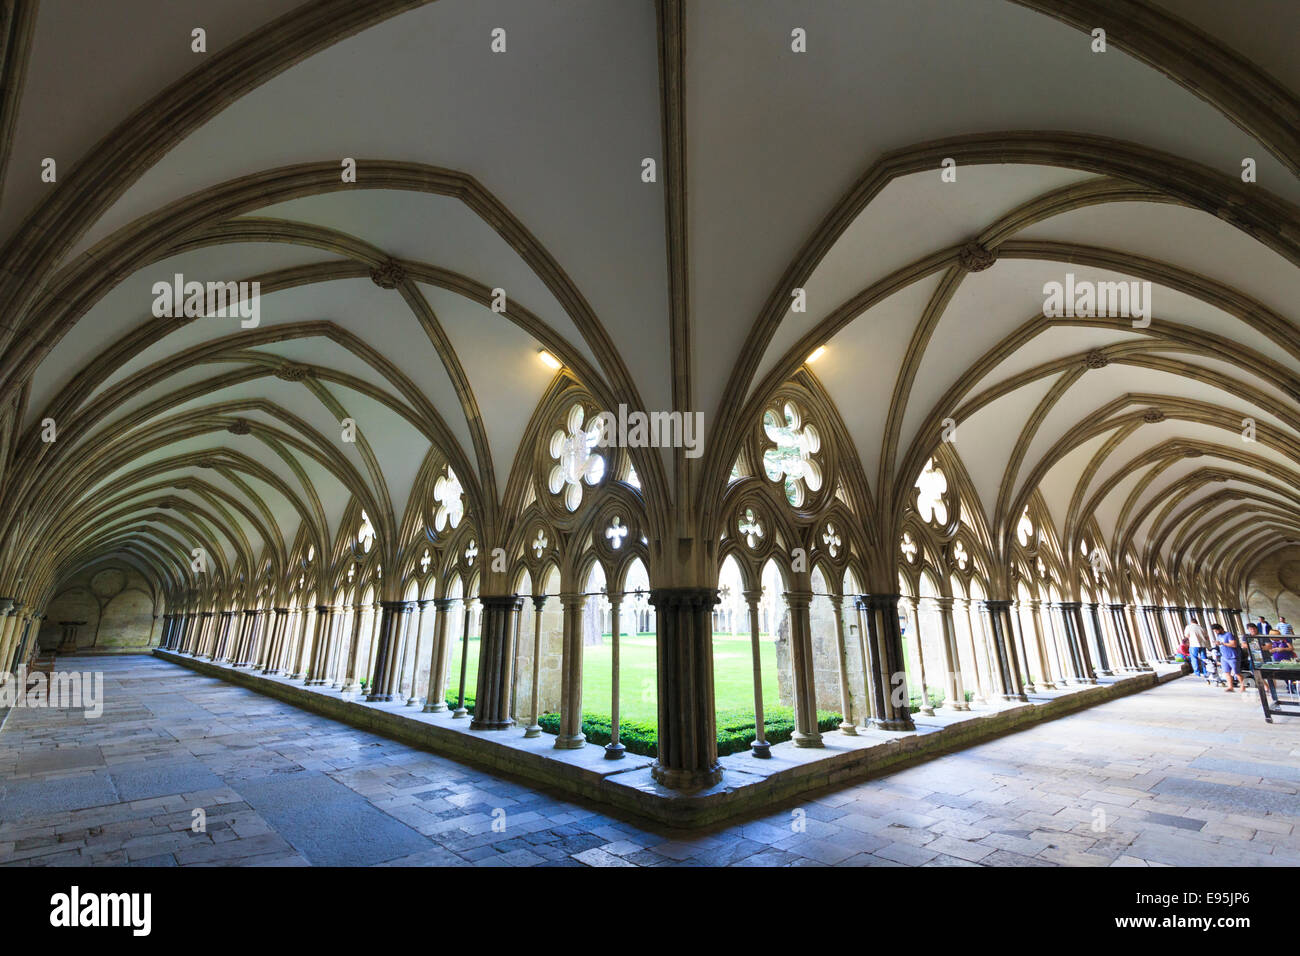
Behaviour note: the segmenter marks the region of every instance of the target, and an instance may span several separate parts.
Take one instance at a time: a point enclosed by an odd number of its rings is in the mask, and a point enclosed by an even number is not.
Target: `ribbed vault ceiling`
[[[1113,2],[681,0],[436,0],[384,0],[344,14],[338,0],[86,4],[72,0],[18,2],[7,45],[0,235],[5,242],[0,592],[37,573],[45,585],[107,555],[127,556],[169,587],[185,580],[185,555],[200,541],[224,568],[282,566],[298,540],[329,543],[358,503],[389,536],[409,517],[421,467],[433,452],[452,464],[485,520],[501,505],[532,415],[556,378],[536,357],[544,347],[602,401],[704,411],[709,440],[701,463],[660,451],[661,472],[641,475],[650,510],[686,513],[716,494],[736,454],[735,433],[818,344],[828,349],[810,370],[839,411],[886,531],[948,419],[986,526],[1006,536],[1036,491],[1066,547],[1095,520],[1109,550],[1147,566],[1208,568],[1234,587],[1254,561],[1300,537],[1300,329],[1300,180],[1270,117],[1190,91],[1197,79],[1123,31],[1163,7],[1286,113],[1297,109],[1293,52],[1300,11],[1246,3],[1276,28],[1243,32],[1218,4]],[[173,276],[262,282],[260,324],[153,317],[151,287]],[[1079,280],[1152,282],[1153,320],[1043,317],[1043,285],[1069,273]],[[1098,55],[1074,20],[1092,12],[1115,45]],[[959,253],[973,241],[995,256],[988,268],[965,269]],[[400,262],[405,281],[383,289],[370,272]],[[358,183],[340,182],[341,158],[359,160]],[[790,53],[791,28],[807,30],[809,53]],[[492,28],[508,30],[507,54],[488,51]],[[207,29],[208,53],[189,52],[193,27]],[[58,159],[58,184],[38,178],[45,156]],[[1257,161],[1258,184],[1240,182],[1242,157]],[[338,441],[341,419],[356,420],[358,442]],[[940,179],[939,159],[957,158],[957,182]],[[794,287],[807,292],[807,312],[788,309]],[[641,181],[643,158],[658,163],[658,182]],[[505,315],[489,308],[496,288],[508,293]],[[57,422],[59,441],[41,442],[44,420]]]

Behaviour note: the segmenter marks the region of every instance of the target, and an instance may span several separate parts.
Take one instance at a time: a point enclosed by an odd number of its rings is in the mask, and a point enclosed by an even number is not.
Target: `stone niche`
[[[61,620],[86,621],[77,632],[77,649],[97,653],[128,653],[139,652],[157,644],[161,631],[161,621],[153,616],[160,611],[147,580],[133,568],[124,564],[109,563],[95,565],[61,582],[52,601],[48,604],[38,639],[42,650],[55,650],[62,641]]]
[[[1247,599],[1242,611],[1252,620],[1262,614],[1271,624],[1276,624],[1279,616],[1286,617],[1291,624],[1300,626],[1300,546],[1292,546],[1276,552],[1264,559],[1252,572],[1246,588]]]

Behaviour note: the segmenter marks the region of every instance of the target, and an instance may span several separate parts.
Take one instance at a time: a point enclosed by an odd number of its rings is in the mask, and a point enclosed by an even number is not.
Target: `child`
[[[1176,658],[1176,662],[1188,662],[1190,658],[1190,643],[1188,637],[1184,636],[1181,641]]]

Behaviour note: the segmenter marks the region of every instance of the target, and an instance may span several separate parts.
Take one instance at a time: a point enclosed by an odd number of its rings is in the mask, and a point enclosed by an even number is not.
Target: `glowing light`
[[[562,367],[562,363],[553,355],[544,349],[538,349],[538,356],[542,363],[553,370],[558,370]]]
[[[819,346],[810,354],[806,360],[807,365],[815,362],[825,354],[826,350],[826,346]]]

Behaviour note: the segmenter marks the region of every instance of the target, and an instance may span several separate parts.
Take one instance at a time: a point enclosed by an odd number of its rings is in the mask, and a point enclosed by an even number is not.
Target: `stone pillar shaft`
[[[712,608],[719,602],[716,588],[660,588],[651,590],[649,601],[656,608],[658,683],[658,757],[652,767],[652,777],[663,786],[683,790],[697,790],[719,783],[723,772],[717,758],[712,636]]]

